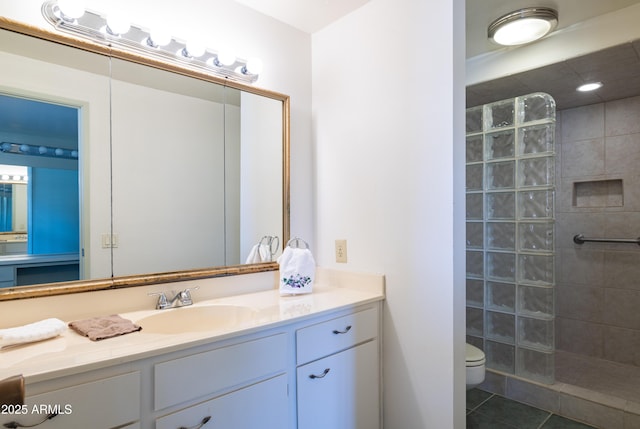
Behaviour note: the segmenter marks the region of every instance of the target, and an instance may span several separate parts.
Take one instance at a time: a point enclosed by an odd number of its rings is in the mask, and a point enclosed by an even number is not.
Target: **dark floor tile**
[[[549,419],[540,429],[596,429],[595,427],[578,422],[556,415],[552,415]]]
[[[537,429],[547,418],[550,414],[549,412],[515,401],[508,399],[498,395],[494,395],[479,407],[476,409],[475,413],[479,413],[484,415],[495,421],[500,422],[514,426],[520,429]]]
[[[472,410],[479,406],[485,401],[490,398],[493,394],[476,388],[466,391],[466,407],[468,410]]]
[[[488,416],[477,412],[470,412],[466,417],[466,429],[516,429],[516,427],[503,423]]]

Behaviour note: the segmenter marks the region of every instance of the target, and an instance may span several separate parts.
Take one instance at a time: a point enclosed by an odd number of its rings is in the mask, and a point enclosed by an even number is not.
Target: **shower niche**
[[[488,368],[546,383],[554,383],[554,295],[555,277],[554,242],[555,146],[555,100],[544,92],[527,95],[467,109],[466,114],[466,214],[467,342],[484,349]]]
[[[623,179],[613,179],[611,180],[601,180],[578,182],[573,182],[573,193],[572,198],[573,206],[577,208],[593,208],[616,207],[624,207]]]

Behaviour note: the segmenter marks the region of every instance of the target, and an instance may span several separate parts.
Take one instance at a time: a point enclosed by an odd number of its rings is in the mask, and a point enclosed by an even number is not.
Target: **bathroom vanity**
[[[30,94],[40,102],[73,107],[84,132],[76,143],[81,156],[59,170],[82,171],[79,188],[69,199],[80,206],[81,256],[77,270],[82,281],[55,283],[51,271],[42,276],[43,285],[19,287],[26,272],[0,266],[0,328],[16,327],[52,317],[69,321],[118,314],[142,326],[142,331],[96,342],[70,331],[50,340],[0,349],[0,379],[22,374],[26,383],[26,406],[0,409],[0,426],[52,428],[264,429],[375,429],[381,427],[381,322],[384,276],[317,269],[313,294],[280,297],[276,261],[241,265],[256,238],[271,230],[283,245],[289,241],[290,173],[290,96],[214,75],[207,65],[155,55],[156,50],[103,42],[104,32],[95,40],[62,34],[57,24],[52,32],[0,17],[0,31],[3,84],[15,98]],[[183,308],[155,310],[157,294],[181,291],[191,287],[194,304]],[[188,186],[168,173],[177,161],[202,174]],[[181,210],[180,228],[175,228],[175,215],[166,211],[166,195],[172,195],[172,207],[195,209]],[[189,142],[189,150],[174,150],[176,139]],[[42,12],[55,11],[55,1],[45,3]],[[155,148],[153,168],[149,168],[149,147]],[[46,158],[47,170],[60,159]],[[22,145],[10,145],[18,158]]]
[[[273,286],[237,295],[228,295],[215,286],[229,279],[197,280],[200,289],[194,294],[194,306],[166,310],[149,310],[153,300],[146,299],[147,309],[120,313],[142,326],[142,331],[94,343],[70,330],[52,340],[0,350],[0,377],[21,373],[25,376],[27,398],[25,407],[12,414],[0,413],[0,424],[15,422],[32,425],[42,421],[41,428],[142,428],[149,429],[206,428],[244,429],[255,428],[353,428],[374,429],[380,427],[381,373],[380,351],[381,339],[380,318],[384,289],[383,276],[350,274],[319,270],[313,294],[281,298]],[[174,289],[182,288],[185,284],[175,283]],[[216,294],[224,296],[201,299]]]

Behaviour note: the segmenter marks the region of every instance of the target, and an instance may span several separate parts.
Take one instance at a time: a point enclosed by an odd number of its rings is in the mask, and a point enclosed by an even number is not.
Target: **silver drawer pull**
[[[203,420],[198,424],[194,426],[188,427],[182,426],[177,429],[199,429],[203,427],[205,425],[211,420],[211,416],[206,416],[208,417],[203,418]]]
[[[352,327],[351,325],[347,325],[345,329],[341,331],[339,330],[333,330],[333,334],[344,334],[350,331]]]
[[[323,373],[319,375],[313,374],[309,375],[309,378],[314,379],[323,378],[330,372],[330,368],[326,368],[323,372]]]
[[[29,425],[25,425],[15,421],[9,422],[2,425],[6,428],[12,429],[23,428],[29,428],[38,426],[42,424],[48,420],[52,419],[58,415],[58,413],[52,413],[48,415],[43,419],[43,420],[37,423]]]

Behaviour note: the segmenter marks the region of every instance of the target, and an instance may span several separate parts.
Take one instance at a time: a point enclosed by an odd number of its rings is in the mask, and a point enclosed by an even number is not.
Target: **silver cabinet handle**
[[[352,327],[351,325],[347,325],[345,329],[341,331],[339,330],[333,330],[332,332],[337,335],[340,334],[344,334],[350,331]]]
[[[3,425],[6,428],[12,429],[23,428],[29,428],[38,426],[42,424],[48,420],[52,419],[58,415],[58,413],[51,413],[46,416],[43,420],[37,423],[30,425],[25,425],[15,421],[8,422]]]
[[[206,416],[200,423],[194,426],[188,427],[182,426],[177,429],[199,429],[203,427],[205,425],[211,420],[211,416]]]
[[[309,378],[312,379],[324,378],[330,371],[330,368],[326,368],[323,372],[323,373],[319,375],[313,374],[309,375]]]

